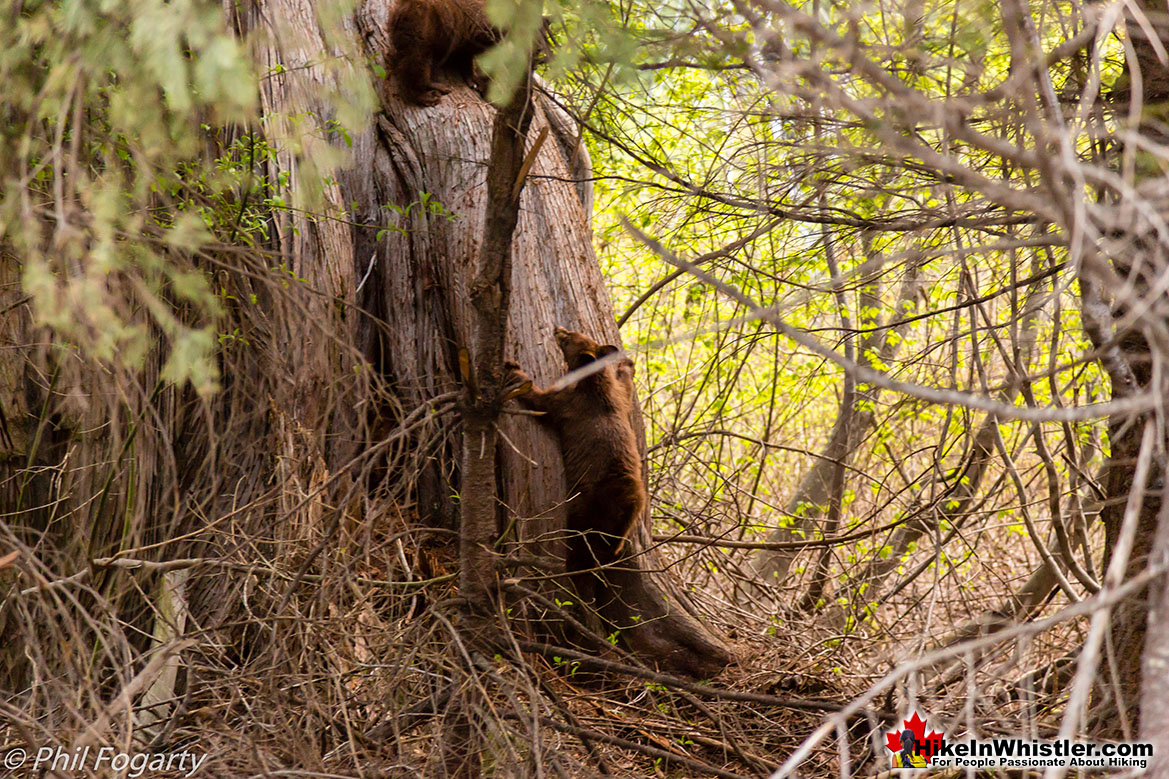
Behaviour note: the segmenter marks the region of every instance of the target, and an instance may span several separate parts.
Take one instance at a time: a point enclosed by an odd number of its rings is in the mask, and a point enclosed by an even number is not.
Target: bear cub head
[[[619,351],[615,345],[601,345],[582,333],[569,331],[562,327],[555,327],[554,336],[570,371],[579,369],[592,362]]]

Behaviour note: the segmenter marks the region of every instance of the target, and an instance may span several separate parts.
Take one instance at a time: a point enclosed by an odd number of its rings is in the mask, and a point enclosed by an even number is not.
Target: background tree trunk
[[[853,396],[850,409],[840,408],[825,448],[804,474],[787,504],[785,513],[791,520],[791,526],[777,527],[767,538],[767,542],[789,542],[807,539],[817,526],[832,497],[832,485],[835,472],[849,462],[876,422],[876,410],[880,389],[864,387]],[[866,365],[875,353],[883,364],[889,364],[895,359],[905,332],[915,299],[921,292],[920,266],[926,257],[920,256],[911,260],[896,303],[885,328],[879,328],[861,340],[859,352]],[[751,556],[752,578],[764,585],[780,586],[788,576],[792,563],[798,555],[797,550],[774,550],[760,549]],[[862,291],[858,308],[863,312],[877,310],[880,296],[875,283],[869,283]],[[747,597],[766,597],[766,591],[749,586],[742,589]],[[876,273],[880,266],[880,256],[869,260]],[[876,321],[863,321],[862,327],[875,327]]]

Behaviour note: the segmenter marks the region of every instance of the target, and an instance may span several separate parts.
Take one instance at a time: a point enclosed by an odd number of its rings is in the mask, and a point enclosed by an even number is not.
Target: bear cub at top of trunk
[[[487,20],[483,0],[398,0],[390,12],[388,23],[393,58],[386,63],[397,78],[404,97],[410,102],[424,106],[434,106],[451,88],[434,80],[435,71],[441,68],[456,70],[482,93],[485,89],[485,81],[476,71],[473,59],[499,41],[500,33]]]
[[[545,413],[537,421],[555,431],[559,438],[568,490],[567,521],[569,532],[566,568],[571,573],[611,564],[622,551],[629,532],[646,507],[646,494],[637,439],[631,420],[634,404],[633,363],[625,358],[561,390],[532,389],[517,398],[523,407]],[[583,334],[558,327],[553,332],[570,372],[620,350],[614,345],[601,345]],[[521,384],[532,380],[514,362],[505,364],[507,384]]]

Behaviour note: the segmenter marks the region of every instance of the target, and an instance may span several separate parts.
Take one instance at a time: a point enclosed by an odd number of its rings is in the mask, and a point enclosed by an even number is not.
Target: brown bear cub
[[[568,545],[566,569],[571,573],[611,564],[622,551],[628,534],[647,504],[638,444],[631,420],[634,401],[633,363],[626,358],[561,390],[531,390],[517,398],[525,408],[545,413],[536,419],[556,432],[560,442],[569,498],[567,505]],[[554,333],[570,372],[618,351],[616,346],[599,344],[586,336],[557,327]],[[529,382],[531,378],[514,363],[505,364],[508,385]]]
[[[396,77],[403,95],[408,101],[424,106],[434,106],[451,88],[433,81],[434,72],[440,68],[454,69],[482,92],[485,86],[475,71],[474,58],[499,41],[500,33],[488,22],[484,8],[484,0],[398,0],[390,13],[388,24],[393,57],[388,68]]]

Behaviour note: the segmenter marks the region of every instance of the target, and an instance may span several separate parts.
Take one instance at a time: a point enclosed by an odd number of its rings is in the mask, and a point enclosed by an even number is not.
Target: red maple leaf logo
[[[926,734],[926,723],[915,710],[910,719],[903,720],[903,729],[909,729],[914,733],[917,743],[917,751],[928,761],[939,747],[944,739],[944,734],[934,731]],[[902,729],[887,732],[886,743],[886,748],[892,752],[902,752],[902,746],[900,738]]]

